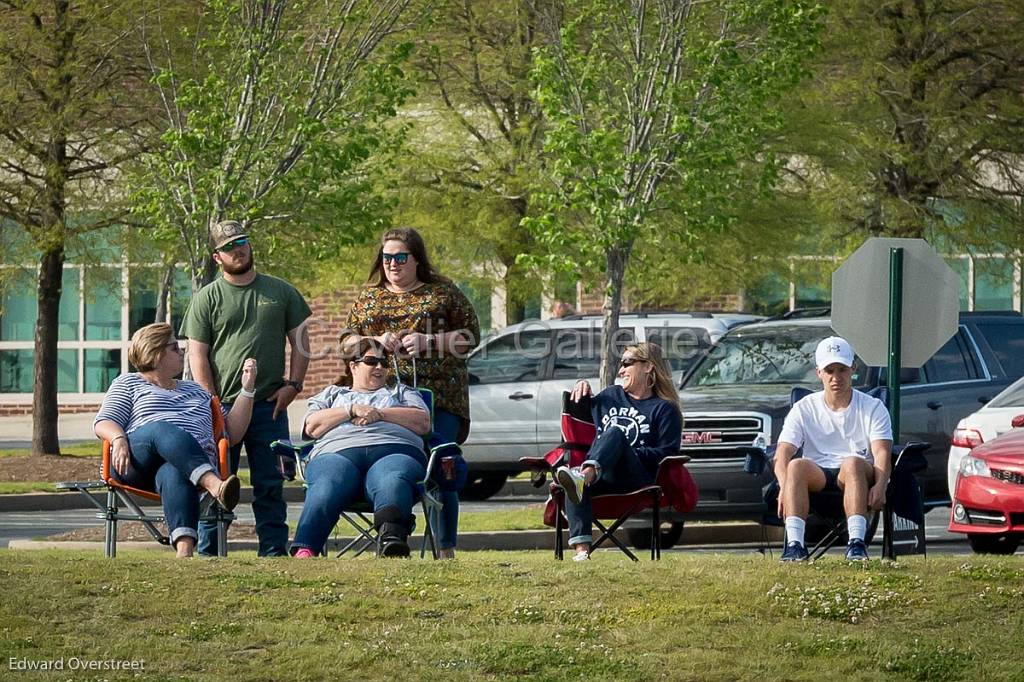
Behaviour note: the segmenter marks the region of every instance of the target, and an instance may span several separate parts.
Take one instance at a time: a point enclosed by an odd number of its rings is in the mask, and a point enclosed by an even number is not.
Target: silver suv
[[[464,494],[466,498],[484,499],[500,490],[508,476],[522,471],[518,463],[519,457],[543,455],[561,441],[560,427],[561,395],[582,378],[597,386],[600,360],[601,317],[594,315],[525,322],[510,326],[487,339],[473,353],[468,360],[472,427],[464,452],[470,467],[470,482]],[[764,318],[755,315],[724,313],[640,313],[623,315],[613,341],[618,355],[630,343],[649,341],[661,345],[670,361],[676,382],[715,341],[731,328]]]

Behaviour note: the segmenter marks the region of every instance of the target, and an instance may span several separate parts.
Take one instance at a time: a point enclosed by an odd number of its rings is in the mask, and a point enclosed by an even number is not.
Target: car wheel
[[[635,548],[639,550],[649,550],[651,547],[651,534],[649,525],[644,527],[631,527],[626,529],[627,537],[630,544]],[[660,531],[660,540],[662,549],[668,549],[672,547],[680,540],[684,527],[684,522],[673,522],[668,525],[662,524]]]
[[[967,536],[970,545],[974,553],[1005,555],[1010,555],[1016,552],[1022,537],[1018,534],[1009,533],[1000,535],[990,534],[968,534]]]
[[[459,494],[460,499],[464,500],[475,501],[486,500],[499,492],[504,486],[507,480],[507,476],[503,474],[477,474],[470,472],[466,485]]]

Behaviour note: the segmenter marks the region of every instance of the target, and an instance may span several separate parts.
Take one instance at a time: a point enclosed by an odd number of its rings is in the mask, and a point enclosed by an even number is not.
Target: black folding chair
[[[893,532],[901,519],[914,529],[913,552],[925,553],[923,498],[916,474],[928,467],[924,454],[930,445],[920,441],[893,446],[890,478],[886,491],[886,503],[881,513],[873,511],[869,517],[865,542],[869,544],[875,535],[880,518],[886,518],[883,540],[883,556],[889,558],[895,556]],[[810,560],[817,559],[839,543],[845,545],[848,540],[846,518],[842,491],[820,491],[809,493],[809,518],[813,525],[824,527],[825,532],[809,551]],[[761,520],[763,530],[761,552],[771,554],[766,531],[768,526],[784,527],[784,522],[777,513],[780,488],[775,476],[762,490],[766,507]],[[745,471],[759,476],[766,471],[772,472],[776,444],[766,449],[750,449],[746,456]],[[814,391],[798,385],[791,390],[790,406]],[[877,387],[867,393],[887,404],[888,395],[886,387]]]

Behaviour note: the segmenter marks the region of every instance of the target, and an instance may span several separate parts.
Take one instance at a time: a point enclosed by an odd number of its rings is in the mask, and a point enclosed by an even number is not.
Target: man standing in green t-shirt
[[[237,472],[242,444],[246,448],[253,489],[253,509],[261,556],[286,556],[288,542],[287,507],[283,497],[283,478],[269,444],[275,440],[289,438],[287,407],[301,390],[309,360],[309,343],[304,323],[312,312],[301,294],[290,283],[255,271],[251,244],[241,222],[227,220],[216,224],[210,233],[213,257],[223,274],[192,297],[179,335],[188,339],[188,359],[193,378],[211,393],[218,395],[228,409],[242,391],[240,369],[243,359],[251,357],[256,359],[261,371],[254,390],[252,419],[242,442],[231,450],[231,470]],[[217,541],[215,524],[200,524],[198,552],[214,555]],[[285,338],[290,346],[289,375],[285,378]]]

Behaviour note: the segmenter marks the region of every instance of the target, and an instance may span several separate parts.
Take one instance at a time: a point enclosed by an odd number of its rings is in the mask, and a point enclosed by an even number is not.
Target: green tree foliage
[[[160,99],[163,130],[162,145],[145,155],[137,176],[134,211],[189,264],[195,289],[210,280],[215,272],[208,246],[209,228],[226,217],[242,220],[259,243],[262,267],[284,269],[328,258],[380,228],[388,218],[388,204],[374,189],[375,172],[393,150],[399,136],[386,126],[408,93],[401,68],[410,46],[397,40],[409,0],[346,0],[335,2],[308,0],[212,0],[182,21],[180,7],[163,7],[152,15],[144,42],[154,90]],[[190,48],[185,56],[171,46],[184,39]]]
[[[532,269],[516,262],[518,254],[534,250],[533,237],[520,227],[520,221],[531,213],[530,187],[541,162],[542,118],[534,100],[530,80],[532,52],[538,41],[536,0],[441,0],[430,3],[432,20],[425,25],[412,61],[420,88],[407,156],[400,170],[398,214],[402,220],[423,230],[440,259],[451,264],[452,275],[486,284],[502,282],[508,295],[510,321],[521,319],[525,299],[540,294],[540,283]]]
[[[1024,128],[1024,5],[1013,0],[857,0],[831,4],[823,48],[813,68],[814,75],[801,86],[787,108],[788,131],[778,148],[793,158],[796,181],[817,207],[820,223],[833,229],[820,231],[826,246],[836,237],[864,236],[925,237],[950,245],[1020,246],[1020,200],[1024,191],[1024,170],[1021,163]]]
[[[58,453],[57,364],[58,319],[65,250],[70,241],[101,228],[117,224],[125,215],[124,197],[113,189],[118,170],[140,150],[146,135],[148,112],[141,98],[144,71],[128,40],[133,33],[135,17],[119,4],[89,0],[4,0],[0,5],[0,161],[0,215],[4,231],[23,230],[29,239],[22,243],[41,259],[37,280],[38,310],[34,344],[33,453]],[[5,236],[4,245],[16,242]]]
[[[545,144],[552,183],[550,190],[534,194],[545,208],[540,216],[523,221],[550,252],[546,261],[565,268],[568,252],[586,267],[605,271],[601,384],[613,382],[616,362],[610,342],[618,323],[623,281],[630,257],[638,242],[646,239],[661,213],[676,213],[682,242],[695,242],[722,224],[716,205],[736,189],[736,170],[742,160],[754,158],[764,147],[765,133],[778,123],[773,110],[780,93],[799,79],[802,63],[816,45],[818,12],[812,2],[776,0],[737,0],[715,3],[672,0],[592,1],[565,2],[566,23],[536,60],[534,75],[538,100],[550,126]]]

